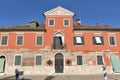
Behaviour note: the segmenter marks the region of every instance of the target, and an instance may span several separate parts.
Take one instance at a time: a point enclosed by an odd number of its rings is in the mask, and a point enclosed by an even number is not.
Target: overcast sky
[[[45,16],[44,18],[43,13],[49,10],[58,6],[60,6],[69,10],[75,13],[77,15],[75,16],[74,17],[74,22],[76,18],[80,18],[82,23],[82,24],[91,25],[95,25],[96,23],[96,18],[98,17],[99,26],[100,25],[109,25],[115,27],[120,27],[120,0],[0,0],[0,26],[12,26],[28,24],[30,21],[31,20],[35,20],[40,23],[44,23],[45,19]]]

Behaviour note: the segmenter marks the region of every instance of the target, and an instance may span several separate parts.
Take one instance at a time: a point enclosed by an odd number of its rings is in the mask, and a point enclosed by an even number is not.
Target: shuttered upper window
[[[8,40],[8,36],[2,36],[2,40],[1,45],[7,45]]]
[[[15,61],[14,65],[21,65],[21,55],[16,55],[15,57]]]
[[[64,26],[69,26],[70,24],[70,20],[68,19],[64,19]]]
[[[93,39],[93,44],[96,45],[104,45],[104,40],[102,36],[94,36]]]
[[[17,36],[17,45],[22,45],[23,43],[23,36]]]
[[[78,36],[74,37],[74,45],[84,45],[84,37],[82,36]]]
[[[42,36],[37,36],[37,39],[36,44],[38,45],[42,45]]]
[[[51,26],[55,26],[55,20],[53,19],[49,19],[48,21],[48,25]]]
[[[42,56],[40,55],[36,55],[36,59],[35,57],[36,61],[35,64],[37,65],[41,65],[42,60]]]
[[[115,41],[115,37],[114,36],[110,36],[109,39],[109,44],[112,45],[116,45]]]

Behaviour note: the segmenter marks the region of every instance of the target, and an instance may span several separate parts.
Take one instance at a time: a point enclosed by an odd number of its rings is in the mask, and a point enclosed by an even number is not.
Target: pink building
[[[68,10],[59,6],[57,7],[52,9],[44,13],[45,18],[45,22],[44,24],[40,24],[37,22],[33,20],[27,25],[21,26],[13,26],[1,28],[0,29],[0,75],[7,74],[14,74],[14,71],[17,67],[20,71],[24,71],[24,74],[42,74],[40,75],[49,74],[47,75],[54,74],[103,74],[102,66],[105,65],[107,68],[107,72],[110,73],[120,73],[120,59],[119,61],[120,53],[120,28],[114,28],[110,26],[102,26],[82,25],[80,19],[76,19],[76,22],[73,21],[73,16],[74,18],[75,13]]]

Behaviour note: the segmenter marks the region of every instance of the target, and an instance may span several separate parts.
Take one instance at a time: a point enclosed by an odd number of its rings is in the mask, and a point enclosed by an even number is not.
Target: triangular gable
[[[59,6],[57,7],[52,9],[44,13],[45,17],[47,15],[67,15],[74,16],[74,13],[66,9]]]

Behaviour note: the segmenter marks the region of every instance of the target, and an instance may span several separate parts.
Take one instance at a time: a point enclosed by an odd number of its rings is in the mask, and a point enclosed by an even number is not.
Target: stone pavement
[[[23,78],[25,78],[27,80],[104,80],[104,79],[103,75],[48,75],[50,76],[44,75],[21,75],[20,78],[20,80]],[[108,75],[108,80],[120,80],[120,74],[118,75],[119,74],[115,75],[111,74],[112,75]],[[1,78],[0,76],[0,80],[15,80],[15,76],[2,76]]]

